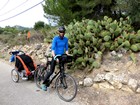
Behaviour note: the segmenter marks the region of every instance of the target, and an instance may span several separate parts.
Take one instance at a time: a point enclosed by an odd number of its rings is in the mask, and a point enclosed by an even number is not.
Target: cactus
[[[101,35],[102,37],[109,36],[112,34],[110,32],[106,30],[107,31],[103,30],[105,31],[101,31]]]
[[[136,54],[132,53],[130,55],[131,60],[132,60],[135,64],[137,60],[135,55]]]
[[[100,69],[101,63],[97,61],[94,61],[91,66],[92,69],[93,67],[98,69],[99,67]]]
[[[135,52],[137,52],[139,50],[137,45],[135,44],[134,43],[131,47],[131,50]]]
[[[104,41],[108,42],[108,41],[112,38],[108,35],[104,37]]]
[[[123,44],[125,45],[123,46],[129,48],[130,47],[130,43],[127,39]]]
[[[75,20],[72,22],[66,27],[67,31],[65,36],[68,37],[69,41],[69,51],[74,55],[78,55],[77,59],[75,60],[74,65],[77,68],[89,67],[91,69],[95,68],[99,68],[101,66],[102,58],[103,55],[102,52],[115,50],[116,51],[120,49],[120,48],[124,48],[131,51],[135,52],[140,51],[140,30],[138,30],[136,34],[133,30],[133,29],[130,24],[130,19],[128,20],[121,18],[117,21],[107,16],[104,16],[103,20],[98,20],[96,21],[88,19],[85,19],[80,22]],[[47,36],[45,40],[43,41],[47,42],[51,42],[52,38]],[[96,53],[99,57],[97,58],[95,57]]]

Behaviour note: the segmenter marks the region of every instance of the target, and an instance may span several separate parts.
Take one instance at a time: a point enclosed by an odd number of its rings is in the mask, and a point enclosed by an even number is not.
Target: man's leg
[[[56,61],[52,58],[50,70],[51,71],[47,72],[47,74],[45,76],[43,84],[47,84],[48,81],[49,83],[49,78],[53,73],[55,69]]]

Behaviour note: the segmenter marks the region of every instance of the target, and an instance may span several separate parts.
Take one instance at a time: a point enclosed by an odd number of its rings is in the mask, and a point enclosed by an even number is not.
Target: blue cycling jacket
[[[68,38],[64,37],[63,38],[62,40],[59,36],[55,36],[53,39],[52,44],[52,49],[55,53],[57,55],[61,54],[59,55],[61,55],[65,53],[65,51],[68,51]]]

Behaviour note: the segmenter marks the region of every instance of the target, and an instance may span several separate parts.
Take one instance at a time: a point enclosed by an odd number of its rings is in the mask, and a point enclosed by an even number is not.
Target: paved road
[[[43,90],[38,89],[33,81],[26,81],[20,80],[19,83],[14,83],[11,79],[10,72],[13,67],[5,63],[0,61],[0,105],[80,105],[77,100],[79,99],[75,98],[72,102],[65,102],[59,98],[53,89],[51,89],[47,92],[41,91]]]

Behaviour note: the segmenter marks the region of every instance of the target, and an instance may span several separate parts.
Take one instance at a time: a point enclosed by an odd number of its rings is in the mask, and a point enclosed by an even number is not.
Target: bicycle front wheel
[[[41,85],[44,79],[45,71],[44,69],[43,71],[43,68],[39,66],[35,71],[34,78],[35,82],[37,87],[41,89]]]
[[[71,76],[67,74],[64,74],[64,77],[59,76],[56,80],[55,84],[56,88],[56,91],[59,97],[63,100],[67,102],[71,101],[76,97],[77,91],[77,85],[75,79]]]
[[[17,70],[16,69],[12,69],[11,73],[11,77],[13,81],[17,83],[19,80],[19,74]]]

